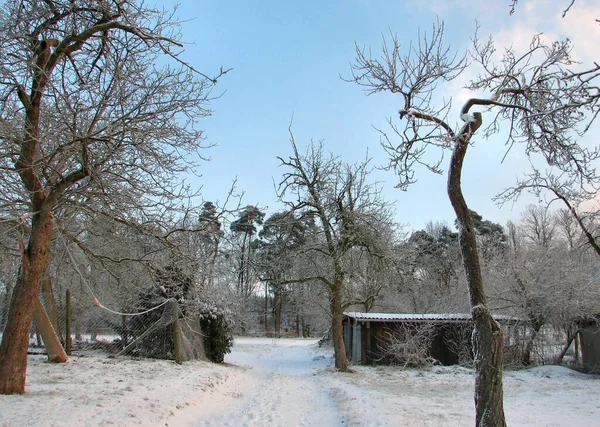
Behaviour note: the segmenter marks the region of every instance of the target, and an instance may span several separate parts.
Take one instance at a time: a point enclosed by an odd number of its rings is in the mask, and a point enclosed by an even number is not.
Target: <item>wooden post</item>
[[[269,325],[268,312],[268,285],[266,281],[265,284],[265,298],[264,311],[265,331],[266,336],[269,337],[270,335]]]
[[[65,348],[67,355],[71,356],[72,344],[71,331],[72,315],[71,298],[71,294],[70,289],[67,289],[66,292],[65,315],[66,319],[65,330]]]
[[[174,313],[173,330],[174,352],[174,356],[176,364],[182,364],[181,341],[181,326],[179,318],[179,309],[177,305]]]

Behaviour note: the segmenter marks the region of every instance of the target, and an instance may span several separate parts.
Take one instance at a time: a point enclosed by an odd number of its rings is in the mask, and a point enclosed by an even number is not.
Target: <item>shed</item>
[[[584,368],[592,372],[600,372],[600,316],[596,316],[596,317],[583,319],[579,319],[575,322],[579,328],[581,339],[581,343],[582,361]]]
[[[431,332],[431,338],[428,351],[429,355],[443,365],[449,365],[458,364],[460,360],[459,350],[456,345],[461,339],[464,341],[462,350],[470,353],[470,332],[473,328],[470,314],[404,314],[345,312],[343,320],[344,342],[349,360],[356,364],[390,364],[393,360],[386,352],[386,348],[390,341],[390,335],[404,331],[417,331],[421,328],[428,327]],[[521,320],[506,316],[498,316],[493,317],[502,324],[512,324]]]

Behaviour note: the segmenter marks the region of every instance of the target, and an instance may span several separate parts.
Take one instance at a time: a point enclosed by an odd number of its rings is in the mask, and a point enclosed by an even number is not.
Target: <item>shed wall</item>
[[[583,339],[582,354],[583,362],[586,368],[594,370],[600,370],[600,329],[599,325],[594,327],[588,327],[582,330],[581,334]]]
[[[344,318],[344,338],[346,353],[351,361],[356,364],[361,363],[366,365],[385,364],[390,364],[394,362],[393,357],[385,354],[386,343],[389,343],[389,334],[397,332],[403,328],[419,328],[423,322],[405,322],[357,321],[351,318]],[[459,356],[447,343],[459,334],[460,328],[464,328],[469,322],[437,322],[435,325],[434,337],[429,350],[430,354],[443,365],[450,365],[459,363]]]

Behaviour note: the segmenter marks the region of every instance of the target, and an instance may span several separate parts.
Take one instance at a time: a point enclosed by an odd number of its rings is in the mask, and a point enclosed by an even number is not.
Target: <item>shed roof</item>
[[[344,311],[344,316],[361,321],[399,322],[406,321],[434,321],[457,322],[463,322],[471,320],[471,315],[462,313],[452,314],[404,314],[382,313],[345,312]],[[493,315],[494,319],[501,321],[512,321],[519,322],[523,320],[515,317],[500,315]]]

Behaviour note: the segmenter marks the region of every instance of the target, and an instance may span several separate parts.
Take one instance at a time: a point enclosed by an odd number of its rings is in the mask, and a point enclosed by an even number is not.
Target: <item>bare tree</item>
[[[525,366],[535,362],[532,352],[539,342],[538,336],[544,326],[550,325],[557,330],[565,328],[569,331],[574,319],[594,315],[598,309],[596,302],[598,299],[596,287],[592,285],[596,280],[597,269],[593,262],[593,253],[587,247],[580,245],[573,246],[568,237],[561,236],[557,233],[549,244],[548,240],[537,238],[544,233],[531,233],[532,229],[537,230],[555,226],[557,215],[552,215],[544,207],[532,209],[530,205],[524,213],[520,225],[512,224],[510,228],[511,241],[519,241],[517,245],[511,244],[510,248],[489,270],[489,278],[491,286],[490,301],[515,316],[528,320],[529,332],[522,337],[523,341],[519,347],[521,362]],[[535,212],[537,222],[531,222],[531,212]],[[566,218],[573,220],[568,212]]]
[[[385,91],[397,94],[404,100],[398,116],[406,124],[402,130],[390,120],[393,132],[400,142],[394,142],[383,132],[383,145],[390,157],[389,167],[398,174],[400,189],[415,181],[414,166],[422,165],[439,174],[441,160],[432,162],[425,154],[432,146],[452,151],[448,172],[447,192],[457,218],[460,245],[470,298],[471,311],[474,323],[473,343],[477,376],[475,384],[476,426],[506,426],[503,408],[502,368],[503,332],[492,316],[488,306],[481,270],[473,218],[462,193],[461,178],[466,152],[474,136],[483,124],[483,113],[493,115],[490,123],[483,133],[484,137],[500,131],[506,122],[508,147],[523,142],[528,155],[541,154],[549,164],[560,164],[566,174],[589,169],[590,153],[573,141],[568,131],[585,120],[579,110],[589,95],[579,80],[566,84],[564,78],[566,68],[571,62],[569,41],[558,42],[550,46],[544,45],[538,36],[533,39],[529,50],[520,56],[509,48],[497,64],[494,41],[481,42],[476,34],[470,54],[473,66],[478,64],[481,74],[466,87],[474,91],[489,93],[489,97],[468,99],[458,113],[463,124],[457,129],[449,124],[450,101],[442,102],[441,107],[435,107],[436,89],[445,82],[455,79],[466,67],[466,57],[451,52],[443,43],[444,26],[437,23],[430,34],[426,34],[403,53],[397,37],[393,35],[389,41],[384,40],[382,58],[374,58],[364,49],[357,46],[352,80],[364,87],[368,94]],[[484,111],[471,112],[476,106]]]
[[[600,179],[593,166],[599,155],[598,148],[595,151],[587,155],[585,168],[567,173],[560,171],[554,172],[550,170],[543,173],[536,170],[527,175],[514,186],[498,194],[495,199],[501,204],[519,197],[523,191],[529,191],[541,199],[546,192],[550,194],[552,198],[549,203],[556,201],[562,202],[584,236],[588,245],[600,256],[600,243],[596,229],[598,216],[598,210],[586,210],[582,206],[596,198],[600,189]],[[563,225],[566,225],[566,221],[563,216]]]
[[[359,301],[344,301],[344,292],[351,268],[351,255],[354,250],[362,249],[375,256],[384,257],[377,238],[380,227],[390,222],[388,205],[382,199],[376,186],[367,181],[370,169],[368,159],[355,165],[349,165],[332,156],[328,157],[323,153],[322,145],[311,143],[306,155],[300,155],[292,134],[291,139],[293,154],[289,159],[280,158],[281,164],[287,168],[279,187],[279,195],[289,210],[313,218],[322,236],[312,244],[305,247],[303,257],[310,266],[301,277],[295,278],[289,282],[319,282],[327,287],[329,295],[329,306],[332,319],[331,324],[336,368],[343,371],[349,370],[343,339],[342,321],[344,308],[359,303]]]
[[[593,162],[599,158],[599,150],[597,146],[588,156],[588,166],[584,168],[573,170],[565,170],[560,163],[549,169],[543,171],[533,166],[533,171],[522,179],[513,187],[498,195],[497,199],[501,204],[505,202],[519,197],[524,190],[529,191],[539,197],[549,194],[553,201],[558,200],[564,204],[568,212],[572,215],[590,247],[600,256],[600,243],[594,229],[598,214],[597,210],[584,209],[582,205],[596,198],[600,189],[600,177],[596,172],[595,168],[589,166]],[[563,74],[555,80],[567,87],[570,94],[576,94],[574,106],[578,109],[582,117],[583,124],[572,131],[581,136],[587,133],[600,113],[600,64],[596,61],[591,64],[582,64],[573,69],[565,69]],[[565,0],[561,18],[564,18],[575,5],[576,0]],[[512,0],[510,14],[514,14],[519,0]],[[565,98],[566,105],[574,97]],[[590,17],[598,22],[597,17]]]
[[[578,247],[581,241],[581,229],[580,231],[575,219],[569,210],[565,209],[560,209],[556,212],[555,219],[557,228],[559,232],[566,241],[568,246],[569,250],[573,251],[577,247]]]
[[[528,205],[522,215],[521,223],[522,230],[526,237],[533,243],[545,248],[549,248],[553,242],[556,226],[556,222],[547,206],[532,205]]]
[[[173,12],[146,7],[145,3],[115,0],[64,2],[51,0],[42,2],[8,0],[0,8],[0,108],[1,174],[5,184],[0,192],[2,215],[28,227],[22,234],[20,275],[14,290],[0,351],[0,393],[24,393],[28,332],[42,278],[48,267],[52,239],[61,210],[67,206],[83,215],[90,212],[115,218],[122,223],[152,224],[147,233],[168,233],[163,222],[173,218],[187,189],[178,184],[177,175],[191,165],[185,155],[198,151],[202,140],[196,121],[210,113],[206,108],[211,86],[217,81],[195,70],[181,59],[181,45]],[[156,60],[162,56],[170,59],[160,64]]]

